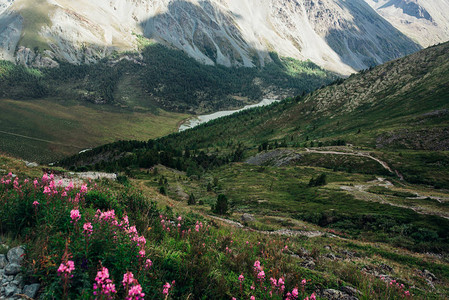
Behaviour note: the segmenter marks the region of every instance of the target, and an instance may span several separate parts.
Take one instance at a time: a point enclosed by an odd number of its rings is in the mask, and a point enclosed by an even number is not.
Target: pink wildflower
[[[87,193],[87,185],[82,185],[80,189],[80,193]]]
[[[144,256],[145,258],[145,254],[146,254],[144,249],[141,249],[139,252],[139,256],[143,258]]]
[[[70,216],[72,220],[73,223],[76,223],[79,219],[80,221],[81,216],[79,211],[80,210],[74,209],[72,210],[71,211]]]
[[[264,271],[260,271],[257,275],[258,280],[263,281],[265,279],[265,275]]]
[[[255,300],[255,296],[251,296],[250,299],[251,300]]]
[[[132,272],[128,272],[124,274],[123,277],[122,283],[125,288],[128,286],[132,285],[137,280],[134,277]]]
[[[49,187],[47,186],[45,186],[44,189],[43,193],[46,194],[50,195],[51,193],[51,191]]]
[[[298,296],[299,295],[298,288],[295,287],[292,291],[291,294],[294,299],[296,299]]]
[[[89,221],[87,224],[86,222],[83,226],[83,230],[84,228],[83,232],[88,235],[90,236],[91,235],[93,231],[93,227],[91,223]]]
[[[137,300],[144,299],[145,295],[142,291],[142,288],[140,284],[136,284],[129,289],[128,296],[124,298],[127,300]]]
[[[93,284],[94,294],[96,296],[101,295],[99,296],[104,295],[106,300],[107,299],[113,299],[113,295],[117,292],[115,288],[115,285],[113,284],[111,279],[109,279],[109,272],[107,268],[103,267],[102,267],[100,271],[97,272],[97,275],[95,279],[96,283]]]
[[[238,278],[239,281],[242,282],[244,281],[244,277],[242,273]]]
[[[257,273],[258,272],[262,270],[260,263],[260,261],[256,260],[254,263],[254,269]]]
[[[74,262],[70,260],[66,262],[68,263],[61,263],[57,271],[59,276],[67,278],[72,277],[74,276],[70,274],[73,272],[75,269]]]
[[[40,204],[39,202],[35,200],[33,203],[33,206],[36,207]]]
[[[150,259],[147,259],[145,263],[145,268],[147,269],[151,268],[153,263],[152,262]]]
[[[163,295],[167,297],[169,293],[170,288],[172,288],[172,286],[173,285],[175,281],[172,281],[172,285],[171,284],[167,282],[164,284],[163,289]]]

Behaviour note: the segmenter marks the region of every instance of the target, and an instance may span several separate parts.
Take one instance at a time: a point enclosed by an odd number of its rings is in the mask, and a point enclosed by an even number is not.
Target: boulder
[[[21,266],[15,263],[11,263],[7,265],[5,269],[5,274],[8,275],[15,275],[21,272]]]
[[[341,289],[341,291],[351,296],[355,296],[354,297],[362,295],[362,293],[360,291],[353,287],[349,286],[343,286]]]
[[[333,289],[325,289],[322,294],[324,298],[331,300],[358,300],[358,298],[353,296],[351,296],[341,291],[340,291]]]
[[[255,221],[255,219],[253,215],[246,213],[244,213],[241,217],[242,222],[251,222]]]
[[[6,297],[11,297],[18,293],[20,293],[20,291],[16,286],[12,285],[7,285],[5,288],[4,292]]]
[[[13,278],[15,279],[11,282],[19,287],[23,287],[23,276],[19,274],[18,274]]]
[[[430,281],[436,281],[437,279],[437,277],[432,273],[426,269],[423,271],[423,275]]]
[[[23,290],[23,294],[24,294],[29,297],[34,299],[35,298],[38,291],[40,287],[40,284],[36,283],[34,284],[24,286]]]
[[[18,246],[9,250],[7,254],[7,258],[9,262],[10,263],[21,264],[23,260],[23,257],[25,253],[24,249],[22,246]]]
[[[313,270],[314,268],[315,270],[315,261],[314,263],[313,259],[306,259],[305,261],[301,263],[301,266],[305,268]]]

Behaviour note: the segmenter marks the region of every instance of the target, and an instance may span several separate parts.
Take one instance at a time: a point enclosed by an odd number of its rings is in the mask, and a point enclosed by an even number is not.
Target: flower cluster
[[[86,223],[84,223],[83,228],[83,233],[88,236],[92,235],[93,229],[92,223],[88,222]]]
[[[63,277],[64,278],[69,278],[73,277],[72,272],[73,271],[75,270],[75,266],[73,261],[69,260],[65,263],[61,263],[57,271],[59,276]]]
[[[406,290],[406,289],[404,284],[401,284],[395,280],[392,280],[390,281],[386,278],[382,276],[380,276],[380,279],[384,281],[387,285],[388,287],[393,288],[397,290],[399,294],[401,294],[406,298],[412,297],[411,296],[411,294],[409,290]]]
[[[81,218],[81,215],[78,209],[73,209],[72,211],[71,209],[70,216],[72,220],[71,223],[72,221],[75,225]]]
[[[164,284],[163,288],[163,292],[162,292],[165,297],[167,298],[170,290],[174,284],[176,282],[174,281],[173,280],[171,284],[167,282]]]
[[[103,267],[102,267],[100,271],[98,271],[95,279],[95,283],[93,285],[94,292],[92,293],[96,296],[100,296],[100,298],[109,299],[113,299],[115,293],[117,293],[115,286],[112,281],[109,277],[109,272],[107,268]]]
[[[142,291],[142,287],[134,277],[133,273],[132,272],[128,272],[124,274],[122,282],[123,286],[127,292],[127,296],[124,298],[127,300],[137,300],[144,299],[145,295]]]

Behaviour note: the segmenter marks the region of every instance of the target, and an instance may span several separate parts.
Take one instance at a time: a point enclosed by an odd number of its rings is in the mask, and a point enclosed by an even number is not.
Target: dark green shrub
[[[217,199],[216,206],[215,204],[214,212],[218,214],[226,214],[228,209],[228,202],[227,198],[224,194],[220,194]]]

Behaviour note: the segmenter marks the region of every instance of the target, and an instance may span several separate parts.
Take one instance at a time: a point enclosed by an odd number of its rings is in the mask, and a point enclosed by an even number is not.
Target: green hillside
[[[449,227],[448,195],[445,189],[449,188],[449,159],[447,139],[449,85],[448,42],[393,62],[360,73],[303,96],[295,97],[270,106],[242,112],[238,114],[218,119],[190,130],[147,142],[127,141],[102,146],[86,153],[64,159],[60,164],[73,170],[95,170],[120,171],[167,191],[174,198],[183,199],[179,194],[195,195],[205,206],[213,206],[218,195],[225,194],[232,200],[232,211],[253,213],[261,218],[252,226],[273,229],[278,226],[267,226],[264,217],[288,217],[341,231],[353,237],[364,237],[371,241],[380,241],[418,251],[448,252],[449,237],[443,228]],[[166,187],[160,176],[151,176],[146,170],[160,164],[170,169],[161,177],[169,180]],[[184,172],[191,182],[180,179],[174,169]],[[404,228],[398,238],[398,228]]]
[[[335,79],[335,75],[323,70],[310,62],[302,62],[272,55],[274,62],[262,68],[228,68],[220,66],[207,66],[199,63],[182,52],[170,49],[158,44],[147,43],[142,49],[142,54],[132,53],[119,53],[95,64],[72,65],[61,61],[59,68],[41,69],[28,68],[0,60],[0,107],[4,113],[0,114],[1,133],[0,151],[29,160],[47,163],[77,153],[81,150],[120,140],[157,138],[177,131],[181,121],[199,113],[235,108],[260,101],[264,95],[292,95],[312,90]]]

